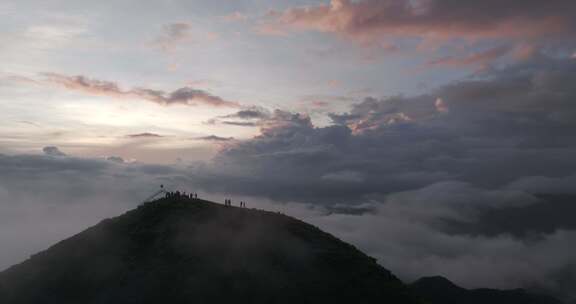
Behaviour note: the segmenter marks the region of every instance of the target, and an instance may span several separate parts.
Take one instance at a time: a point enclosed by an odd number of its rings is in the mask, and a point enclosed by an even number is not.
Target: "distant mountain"
[[[445,278],[441,277],[425,277],[411,284],[410,288],[423,299],[425,303],[434,304],[562,304],[559,300],[548,296],[531,294],[522,289],[508,290],[482,289],[476,289],[470,290],[459,287]]]
[[[205,201],[180,198],[164,198],[141,206],[116,218],[106,220],[33,256],[28,260],[0,273],[0,304],[16,304],[167,303],[171,304],[190,303],[419,303],[406,286],[374,260],[347,244],[309,224],[277,213],[225,206]]]

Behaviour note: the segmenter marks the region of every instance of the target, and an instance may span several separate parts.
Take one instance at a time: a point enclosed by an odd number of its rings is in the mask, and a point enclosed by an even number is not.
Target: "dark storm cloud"
[[[70,76],[54,73],[44,73],[43,75],[47,83],[58,85],[70,90],[83,92],[94,95],[108,96],[118,98],[137,98],[149,101],[166,106],[178,104],[191,106],[204,105],[218,107],[240,107],[237,102],[226,100],[218,96],[213,95],[203,90],[197,89],[190,87],[183,87],[170,92],[145,88],[135,88],[128,90],[123,90],[115,82],[93,79],[82,75],[74,76]]]

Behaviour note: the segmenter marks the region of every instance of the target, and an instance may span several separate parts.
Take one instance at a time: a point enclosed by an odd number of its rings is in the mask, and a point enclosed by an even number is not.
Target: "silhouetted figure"
[[[197,199],[198,198],[197,193],[194,193],[194,198]]]

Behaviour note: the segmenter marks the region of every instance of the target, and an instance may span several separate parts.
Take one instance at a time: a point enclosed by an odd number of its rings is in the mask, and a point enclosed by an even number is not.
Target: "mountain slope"
[[[509,290],[481,289],[476,289],[470,290],[462,288],[454,284],[445,278],[441,277],[426,277],[422,278],[410,285],[411,289],[429,304],[459,304],[463,303],[470,304],[483,304],[487,303],[494,304],[561,304],[561,302],[549,296],[530,294],[521,289]]]
[[[168,198],[145,204],[121,216],[103,221],[97,225],[61,242],[0,274],[0,303],[59,303],[220,303],[232,301],[239,303],[416,303],[409,291],[400,281],[370,258],[353,247],[310,225],[281,214],[224,206],[205,201],[180,198]]]

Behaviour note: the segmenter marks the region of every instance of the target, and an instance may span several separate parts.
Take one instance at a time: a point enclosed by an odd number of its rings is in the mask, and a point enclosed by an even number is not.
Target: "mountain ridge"
[[[15,265],[0,273],[0,303],[155,303],[159,301],[171,303],[216,303],[234,301],[245,303],[343,302],[358,301],[372,303],[387,301],[397,303],[419,303],[405,285],[388,271],[354,247],[315,227],[285,215],[267,211],[225,206],[198,199],[165,198],[142,205],[120,216],[106,220],[50,247],[22,263]]]

